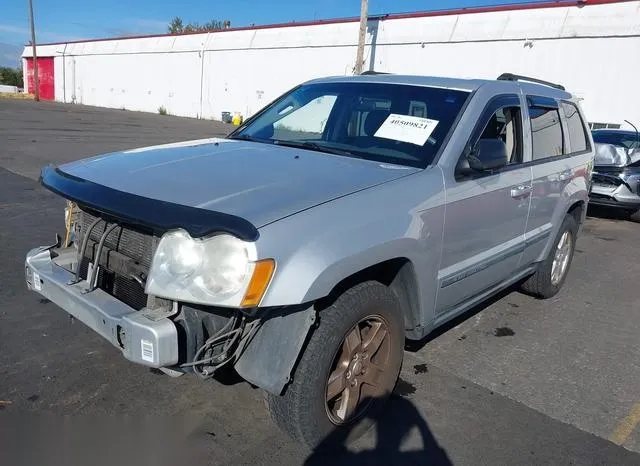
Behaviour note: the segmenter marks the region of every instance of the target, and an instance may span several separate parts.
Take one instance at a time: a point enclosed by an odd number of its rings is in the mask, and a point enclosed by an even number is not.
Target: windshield
[[[289,146],[388,163],[392,163],[424,168],[432,162],[470,93],[465,91],[428,87],[374,83],[349,82],[345,83],[319,83],[300,86],[279,99],[231,137]]]
[[[629,149],[640,149],[639,136],[633,132],[608,132],[594,131],[592,134],[595,143],[608,144]]]

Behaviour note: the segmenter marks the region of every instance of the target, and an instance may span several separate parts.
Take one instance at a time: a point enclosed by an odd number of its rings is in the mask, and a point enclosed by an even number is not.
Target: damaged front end
[[[24,261],[27,287],[53,302],[119,348],[125,358],[136,363],[160,369],[171,376],[193,373],[204,379],[212,377],[223,367],[234,367],[245,380],[275,394],[282,393],[316,315],[313,307],[262,308],[258,306],[274,269],[260,268],[260,264],[275,264],[271,259],[257,260],[254,253],[244,259],[247,276],[237,280],[242,287],[233,295],[229,293],[220,298],[221,304],[196,303],[180,298],[184,296],[204,299],[214,295],[182,283],[198,275],[175,274],[177,278],[186,277],[183,282],[169,283],[156,280],[155,290],[149,286],[154,276],[154,266],[162,272],[172,267],[191,265],[185,261],[176,264],[167,261],[167,255],[192,253],[179,248],[192,241],[200,247],[192,257],[199,260],[205,255],[214,268],[226,259],[218,244],[213,256],[205,243],[216,236],[206,233],[218,227],[250,239],[257,234],[238,220],[210,212],[201,217],[193,209],[169,205],[156,205],[152,199],[134,198],[125,193],[114,193],[80,180],[45,171],[43,184],[69,200],[65,208],[65,236],[56,238],[56,244],[31,250]],[[173,238],[175,229],[186,225],[196,238],[180,232],[187,240]],[[234,277],[228,266],[220,277]],[[141,204],[145,209],[131,210],[135,203]],[[210,277],[201,266],[205,279]],[[110,201],[108,206],[99,205]]]
[[[312,305],[263,309],[255,316],[249,316],[240,311],[227,311],[220,309],[210,309],[183,304],[179,313],[172,319],[177,328],[180,342],[180,361],[171,369],[180,373],[193,372],[203,379],[213,377],[216,371],[227,365],[231,365],[243,379],[274,394],[280,394],[290,380],[291,374],[310,330],[316,319],[316,311]]]
[[[145,294],[144,286],[156,239],[124,226],[112,228],[73,205],[71,209],[73,217],[64,238],[57,237],[56,244],[31,250],[27,255],[25,269],[27,286],[62,308],[120,349],[124,357],[136,363],[159,369],[173,377],[192,372],[203,379],[211,378],[223,367],[234,367],[240,376],[249,382],[275,394],[281,393],[287,383],[315,317],[314,306],[240,309],[200,305],[176,301]]]
[[[595,165],[591,180],[590,204],[611,207],[625,210],[630,212],[634,212],[640,209],[640,149],[621,147],[616,145],[603,143],[596,143]]]

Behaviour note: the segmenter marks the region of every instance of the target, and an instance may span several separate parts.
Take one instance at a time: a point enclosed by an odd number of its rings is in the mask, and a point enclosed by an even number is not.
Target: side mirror
[[[267,140],[273,138],[275,130],[273,124],[271,124],[262,128],[255,132],[253,136],[259,139]]]
[[[479,139],[475,146],[461,161],[458,168],[459,173],[467,175],[473,172],[478,172],[495,170],[507,165],[508,158],[506,145],[502,140],[493,138],[489,139]]]

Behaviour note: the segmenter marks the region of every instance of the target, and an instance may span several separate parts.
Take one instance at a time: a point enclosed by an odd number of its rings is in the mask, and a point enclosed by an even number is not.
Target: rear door
[[[509,159],[507,166],[492,172],[485,172],[469,177],[454,176],[446,181],[446,208],[442,260],[439,275],[439,287],[436,308],[439,313],[448,312],[461,303],[477,295],[513,275],[518,268],[525,241],[524,235],[529,207],[529,197],[531,189],[531,168],[523,163],[523,123],[521,101],[517,94],[497,96],[487,104],[467,145],[467,149],[474,147],[477,141],[484,138],[498,138],[505,142]]]
[[[525,265],[540,259],[552,231],[552,226],[560,223],[565,213],[563,196],[572,180],[580,175],[581,160],[573,156],[590,151],[590,144],[586,136],[584,123],[575,104],[545,97],[527,95],[528,123],[531,129],[531,163],[533,179],[533,189],[530,212],[527,228],[527,245],[522,260]]]

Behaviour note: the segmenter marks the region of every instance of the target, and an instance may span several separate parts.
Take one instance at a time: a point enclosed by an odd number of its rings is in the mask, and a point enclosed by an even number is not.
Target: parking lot
[[[11,414],[42,413],[77,416],[144,415],[189,417],[203,437],[209,464],[347,464],[562,464],[640,464],[640,247],[640,219],[622,220],[602,211],[590,213],[579,240],[570,274],[562,291],[550,301],[538,301],[515,292],[505,293],[407,350],[401,377],[387,413],[374,430],[351,449],[329,459],[298,446],[273,427],[263,403],[261,392],[231,376],[220,381],[202,382],[190,376],[174,379],[124,360],[115,348],[61,310],[25,289],[23,270],[24,254],[32,247],[52,243],[56,232],[63,232],[63,201],[39,186],[37,179],[41,167],[110,151],[174,141],[224,135],[232,127],[216,122],[62,104],[0,100],[0,369],[0,421]]]

